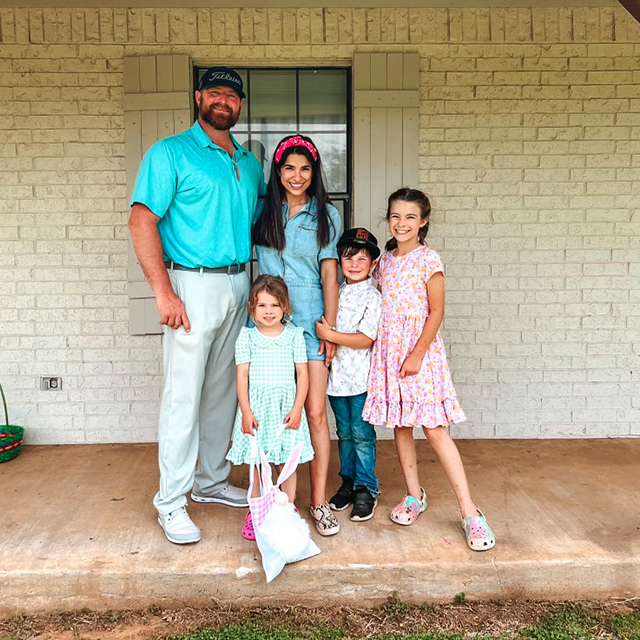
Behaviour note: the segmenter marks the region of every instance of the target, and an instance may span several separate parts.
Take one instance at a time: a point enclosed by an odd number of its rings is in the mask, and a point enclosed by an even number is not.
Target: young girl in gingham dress
[[[302,329],[285,320],[292,313],[286,283],[278,276],[262,275],[257,278],[249,294],[248,311],[256,327],[242,329],[235,346],[239,408],[234,426],[233,445],[226,457],[234,464],[250,464],[255,454],[251,439],[256,438],[260,447],[279,472],[295,446],[302,443],[300,462],[306,462],[314,458],[304,406],[308,387],[307,352]],[[293,503],[296,491],[296,474],[294,473],[280,486]],[[245,539],[256,540],[251,515],[247,514],[242,534]],[[257,476],[254,480],[252,497],[258,497],[260,484]]]

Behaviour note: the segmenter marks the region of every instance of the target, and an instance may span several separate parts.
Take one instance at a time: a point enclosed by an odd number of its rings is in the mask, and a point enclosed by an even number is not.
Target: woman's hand
[[[242,412],[242,425],[241,429],[243,433],[250,435],[255,435],[255,431],[258,427],[257,422],[254,415],[250,412],[246,414]]]
[[[321,320],[316,322],[316,333],[318,338],[323,341],[330,341],[332,336],[333,330],[332,328],[323,315]]]
[[[294,408],[289,413],[283,422],[287,425],[286,428],[296,430],[300,427],[302,411]]]
[[[330,319],[329,326],[336,323],[338,310],[339,292],[337,277],[337,269],[338,263],[337,259],[332,259],[328,258],[321,261],[321,282],[323,291],[324,305],[324,315]],[[325,352],[325,366],[329,367],[336,351],[336,344],[331,341],[331,337],[327,338],[322,338],[318,336],[321,340],[320,344],[319,355]]]
[[[416,375],[420,371],[421,365],[423,358],[413,353],[411,353],[405,360],[401,368],[399,375],[400,378],[404,378],[409,376]]]

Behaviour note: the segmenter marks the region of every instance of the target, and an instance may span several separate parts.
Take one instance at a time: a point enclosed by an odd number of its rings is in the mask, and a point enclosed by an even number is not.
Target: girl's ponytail
[[[420,228],[418,234],[419,240],[422,245],[426,244],[425,240],[428,232],[431,206],[427,196],[421,190],[404,187],[397,190],[389,196],[386,216],[387,222],[390,218],[392,205],[394,201],[402,201],[415,203],[419,207],[422,220],[426,220],[426,224]],[[392,237],[386,243],[385,248],[388,252],[397,248],[397,240]]]

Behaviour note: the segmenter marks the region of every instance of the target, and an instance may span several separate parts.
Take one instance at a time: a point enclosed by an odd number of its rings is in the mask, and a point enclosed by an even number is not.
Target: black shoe
[[[372,518],[377,504],[377,499],[372,496],[367,489],[359,488],[354,492],[353,507],[351,512],[350,519],[357,522],[366,521]]]
[[[353,481],[348,479],[344,479],[341,486],[332,498],[330,499],[329,504],[333,511],[340,511],[344,510],[350,506],[354,497],[353,486]]]

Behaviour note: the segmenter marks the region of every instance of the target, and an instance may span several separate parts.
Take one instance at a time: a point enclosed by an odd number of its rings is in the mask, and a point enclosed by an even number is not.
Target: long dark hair
[[[425,245],[425,239],[428,232],[431,209],[431,205],[426,194],[419,190],[405,187],[397,190],[389,196],[386,216],[387,222],[390,218],[392,205],[394,201],[401,201],[415,203],[420,210],[421,220],[426,220],[426,224],[419,229],[418,236],[420,244]],[[386,243],[385,248],[388,252],[397,248],[397,240],[392,237]]]
[[[317,240],[320,247],[326,247],[330,240],[331,222],[327,207],[330,202],[324,184],[322,165],[320,155],[315,144],[306,136],[297,134],[283,138],[277,146],[272,161],[271,168],[263,210],[252,230],[252,240],[254,244],[273,248],[279,251],[285,250],[285,233],[282,215],[282,206],[285,199],[285,190],[280,178],[280,171],[289,155],[298,154],[306,157],[312,168],[312,177],[311,182],[307,190],[307,194],[315,198],[318,224]],[[317,159],[315,161],[311,152],[305,145],[293,145],[285,149],[277,164],[275,158],[278,150],[285,141],[296,136],[311,144],[316,152]]]

